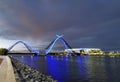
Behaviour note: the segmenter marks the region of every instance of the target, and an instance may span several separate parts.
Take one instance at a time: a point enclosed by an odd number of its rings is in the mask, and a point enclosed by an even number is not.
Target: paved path
[[[0,59],[3,59],[0,65],[0,82],[16,82],[15,79],[15,77],[13,69],[10,58],[7,56],[0,56]]]
[[[3,59],[1,57],[0,60],[0,65]]]

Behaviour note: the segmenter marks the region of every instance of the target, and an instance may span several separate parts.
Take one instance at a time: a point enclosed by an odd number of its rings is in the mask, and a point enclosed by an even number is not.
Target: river
[[[58,80],[58,82],[120,82],[120,57],[110,57],[88,56],[78,56],[74,57],[70,56],[15,56],[13,57],[28,65],[30,65],[30,66],[47,75],[51,75],[55,80]]]

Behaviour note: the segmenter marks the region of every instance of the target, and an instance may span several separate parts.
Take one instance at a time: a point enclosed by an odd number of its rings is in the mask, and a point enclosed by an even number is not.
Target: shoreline
[[[43,82],[41,81],[45,82],[43,81],[48,82],[57,82],[57,80],[55,80],[51,77],[53,76],[49,76],[41,73],[32,67],[29,66],[23,63],[18,60],[11,57],[10,58],[12,62],[12,66],[13,64],[15,74],[17,78],[15,79],[18,80],[21,82]]]
[[[17,54],[13,55],[15,54],[11,55],[13,54],[7,56],[42,56],[40,57],[49,56],[69,56],[67,57],[71,56],[75,57],[74,56],[76,57],[77,56],[120,56],[120,54],[106,54],[94,55],[21,55]]]

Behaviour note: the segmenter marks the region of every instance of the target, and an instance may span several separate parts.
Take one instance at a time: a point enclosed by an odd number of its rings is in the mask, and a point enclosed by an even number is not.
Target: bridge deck
[[[8,53],[8,55],[16,55],[14,54],[21,55],[36,55],[36,53]]]

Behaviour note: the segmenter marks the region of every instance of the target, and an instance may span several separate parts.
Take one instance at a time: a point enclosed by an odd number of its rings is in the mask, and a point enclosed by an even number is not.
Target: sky
[[[0,0],[0,47],[5,47],[7,48],[17,41],[21,40],[24,41],[34,47],[39,48],[44,48],[48,46],[52,40],[56,38],[56,34],[63,35],[64,35],[64,39],[74,48],[90,48],[88,47],[95,48],[100,48],[106,50],[120,50],[120,4],[120,0]]]

